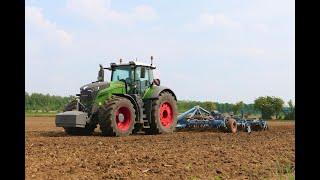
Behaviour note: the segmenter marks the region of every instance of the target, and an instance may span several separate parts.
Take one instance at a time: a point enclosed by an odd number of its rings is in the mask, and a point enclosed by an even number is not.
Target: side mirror
[[[104,80],[104,69],[102,65],[100,65],[100,69],[98,73],[98,81],[99,81],[103,82]]]
[[[145,78],[146,69],[143,67],[142,66],[140,74],[140,78]]]
[[[160,86],[160,79],[154,79],[152,83],[153,84],[157,85],[155,86]]]

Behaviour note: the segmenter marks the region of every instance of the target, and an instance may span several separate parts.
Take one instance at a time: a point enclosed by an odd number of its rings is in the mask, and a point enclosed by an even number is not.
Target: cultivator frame
[[[177,118],[178,119],[176,129],[195,128],[211,128],[216,129],[222,131],[228,131],[227,121],[229,121],[225,118],[226,119],[216,119],[212,116],[210,112],[199,106],[196,106],[179,115]]]
[[[228,126],[228,121],[230,121],[230,119],[235,119],[236,124],[238,132],[239,131],[245,131],[249,133],[251,133],[251,131],[256,131],[267,130],[268,128],[267,122],[263,120],[250,120],[238,118],[228,117],[222,116],[221,114],[217,113],[211,113],[207,110],[197,105],[192,108],[181,114],[177,117],[177,123],[176,128],[177,130],[195,128],[210,128],[225,132],[230,132],[230,126]]]

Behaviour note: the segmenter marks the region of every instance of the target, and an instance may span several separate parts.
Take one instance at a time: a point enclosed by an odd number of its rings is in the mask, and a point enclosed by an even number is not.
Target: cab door
[[[140,66],[136,68],[135,78],[136,86],[137,84],[136,91],[137,89],[137,94],[140,94],[140,96],[143,96],[146,90],[150,85],[150,77],[149,69],[148,67]]]

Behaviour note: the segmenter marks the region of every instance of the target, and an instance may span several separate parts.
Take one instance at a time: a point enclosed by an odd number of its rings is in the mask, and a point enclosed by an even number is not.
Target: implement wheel
[[[105,104],[103,108],[100,109],[99,114],[99,121],[100,129],[103,135],[108,136],[127,136],[131,134],[134,127],[135,120],[136,116],[135,114],[135,110],[132,103],[126,98],[122,97],[112,96]]]
[[[235,119],[231,118],[229,118],[226,123],[227,129],[228,127],[228,132],[235,133],[237,132],[237,124]]]
[[[146,134],[172,133],[175,129],[177,122],[177,108],[176,101],[172,94],[168,92],[164,92],[160,94],[159,98],[152,103],[152,111],[151,118],[150,129],[146,129]]]

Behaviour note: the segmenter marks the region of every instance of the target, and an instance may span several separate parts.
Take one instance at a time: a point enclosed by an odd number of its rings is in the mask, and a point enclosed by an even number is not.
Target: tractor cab
[[[131,62],[123,64],[121,63],[117,64],[115,63],[111,63],[109,68],[105,68],[111,71],[111,82],[115,82],[120,81],[124,82],[126,87],[128,95],[129,94],[138,94],[142,96],[145,92],[147,88],[151,86],[154,82],[153,81],[153,69],[157,68],[151,65],[140,62],[129,61]]]

